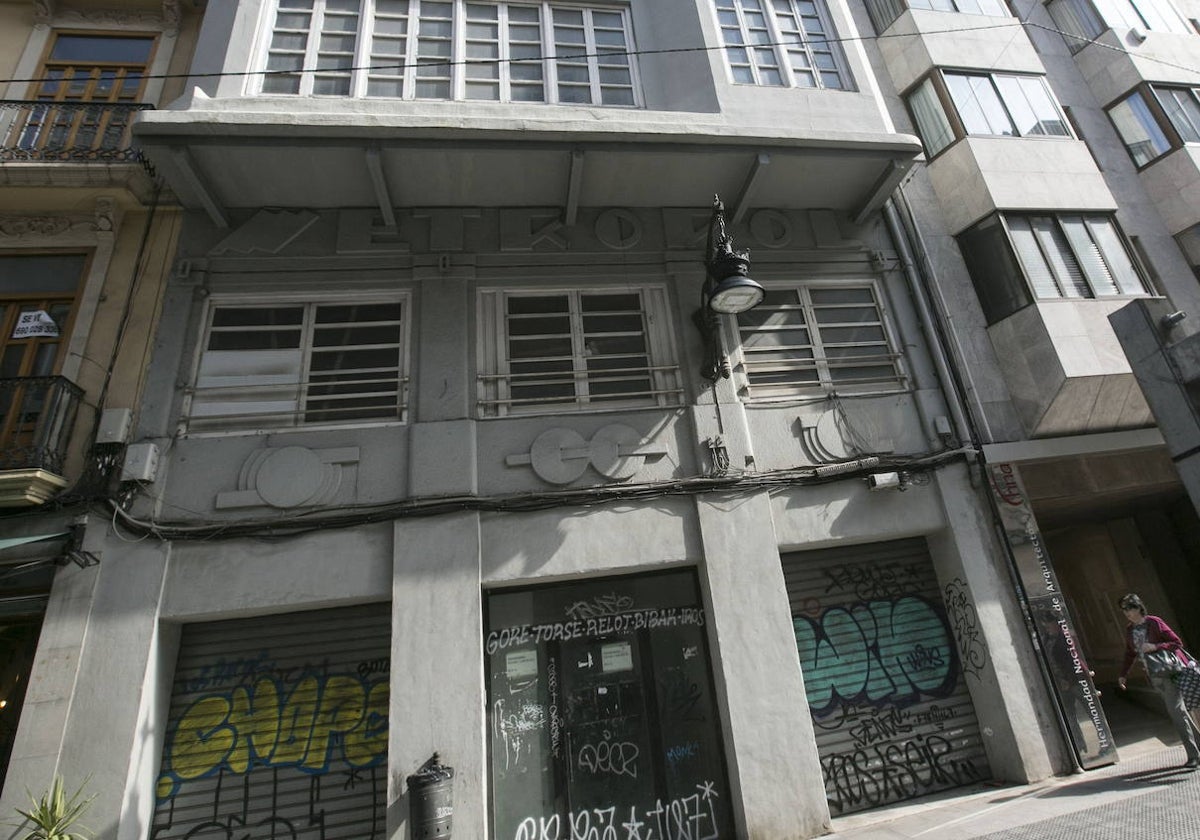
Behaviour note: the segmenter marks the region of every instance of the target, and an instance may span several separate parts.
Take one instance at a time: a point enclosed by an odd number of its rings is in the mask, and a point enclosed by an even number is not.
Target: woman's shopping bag
[[[1194,660],[1191,665],[1175,674],[1174,678],[1180,694],[1189,710],[1200,709],[1200,670]]]

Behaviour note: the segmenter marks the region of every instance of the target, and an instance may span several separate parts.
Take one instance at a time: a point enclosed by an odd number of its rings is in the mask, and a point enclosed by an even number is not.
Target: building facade
[[[88,822],[104,838],[417,836],[408,777],[435,755],[455,770],[449,817],[457,836],[503,838],[809,838],[829,831],[831,818],[989,779],[1025,782],[1116,758],[1092,679],[1111,680],[1120,654],[1114,595],[1135,588],[1186,632],[1200,618],[1183,611],[1197,518],[1107,316],[1140,299],[1195,309],[1185,223],[1170,220],[1152,167],[1195,159],[1183,132],[1142,163],[1124,113],[1187,114],[1186,78],[1130,76],[1200,50],[1186,10],[1157,5],[1139,25],[1090,6],[921,8],[840,0],[670,0],[582,3],[445,0],[249,0],[208,5],[183,66],[147,72],[179,95],[137,115],[135,140],[180,209],[179,243],[164,255],[153,337],[113,492],[93,494],[78,549],[99,562],[59,569],[31,674],[43,715],[26,702],[0,810],[58,770],[97,793]],[[724,226],[766,292],[757,307],[736,315],[713,313],[706,276],[714,192],[725,200]]]
[[[197,19],[195,10],[175,4],[122,4],[121,9],[97,9],[88,4],[0,3],[0,76],[4,78],[0,118],[0,466],[0,635],[4,638],[0,683],[0,766],[25,779],[48,777],[60,760],[60,743],[39,735],[60,730],[68,717],[66,700],[76,666],[70,584],[49,598],[54,573],[64,562],[82,568],[97,561],[84,547],[89,498],[106,496],[119,479],[122,457],[142,395],[150,340],[182,217],[174,199],[133,145],[131,127],[136,112],[178,98],[182,85],[168,76],[189,66]],[[36,655],[49,664],[31,681]]]

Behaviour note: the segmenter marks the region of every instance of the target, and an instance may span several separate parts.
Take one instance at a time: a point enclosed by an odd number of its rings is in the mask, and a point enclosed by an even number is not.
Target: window
[[[395,299],[369,302],[246,304],[216,305],[211,309],[190,408],[191,430],[256,427],[273,428],[312,424],[337,424],[404,419],[407,393],[406,348],[407,305]]]
[[[1108,113],[1132,158],[1138,167],[1144,166],[1169,151],[1172,146],[1140,91],[1135,92],[1108,109]]]
[[[1185,143],[1200,143],[1200,91],[1194,88],[1176,87],[1155,84],[1143,85],[1108,108],[1108,113],[1137,167],[1146,166],[1173,149],[1181,148]]]
[[[927,154],[931,159],[955,140],[954,132],[945,112],[932,78],[927,78],[908,96],[908,103],[917,131],[923,139]]]
[[[867,0],[866,5],[873,24],[877,33],[882,33],[907,9],[916,9],[968,14],[1011,17],[1010,12],[1002,0],[906,0]]]
[[[746,381],[745,392],[750,399],[788,397],[814,389],[839,391],[894,390],[903,384],[898,355],[888,334],[876,287],[870,283],[857,284],[811,285],[789,288],[770,287],[761,305],[736,317]]]
[[[766,86],[842,89],[850,88],[849,75],[836,41],[837,37],[823,5],[817,0],[714,0],[726,54],[734,82]]]
[[[1050,0],[1047,7],[1072,52],[1077,52],[1110,28],[1125,31],[1134,28],[1182,34],[1195,34],[1168,0]]]
[[[1200,142],[1200,103],[1197,90],[1192,88],[1173,88],[1162,86],[1153,86],[1152,89],[1168,120],[1179,136],[1179,140],[1184,143],[1193,142]]]
[[[146,71],[155,43],[151,36],[125,36],[59,32],[54,34],[49,50],[29,95],[30,100],[43,104],[32,108],[13,128],[13,145],[24,151],[43,154],[69,150],[88,151],[123,149],[129,146],[128,131],[131,111],[135,111],[144,88]],[[67,103],[103,103],[91,108]]]
[[[484,417],[520,413],[600,410],[625,407],[678,405],[681,398],[680,379],[666,318],[665,289],[657,288],[593,291],[487,291],[479,298],[485,339],[480,342],[480,408]]]
[[[960,235],[958,240],[989,322],[995,323],[1036,299],[1087,298],[1147,294],[1147,289],[1125,245],[1114,220],[1106,215],[1065,213],[1055,215],[1005,214],[992,216]]]
[[[619,8],[592,8],[539,4],[468,2],[441,0],[279,0],[266,59],[262,93],[416,99],[570,103],[623,106],[639,105],[632,53],[634,48],[626,11]]]
[[[907,101],[918,131],[921,135],[928,155],[933,157],[949,145],[956,136],[1071,137],[1066,121],[1043,77],[1005,74],[973,74],[938,70],[909,94]]]

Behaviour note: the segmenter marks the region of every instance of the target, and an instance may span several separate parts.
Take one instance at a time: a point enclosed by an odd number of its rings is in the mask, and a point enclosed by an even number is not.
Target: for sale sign
[[[40,337],[58,337],[60,333],[58,325],[45,310],[34,310],[20,313],[17,323],[12,334],[12,339],[18,339]]]

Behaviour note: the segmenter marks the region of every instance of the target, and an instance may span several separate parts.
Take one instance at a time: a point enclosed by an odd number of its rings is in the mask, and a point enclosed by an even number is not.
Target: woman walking
[[[1187,757],[1184,767],[1194,769],[1200,766],[1200,735],[1192,721],[1173,677],[1189,663],[1179,636],[1159,617],[1147,614],[1144,603],[1138,595],[1130,593],[1123,596],[1118,603],[1128,622],[1125,629],[1126,651],[1118,682],[1119,689],[1126,689],[1126,677],[1136,659],[1140,659],[1154,688],[1161,696],[1183,743]]]

